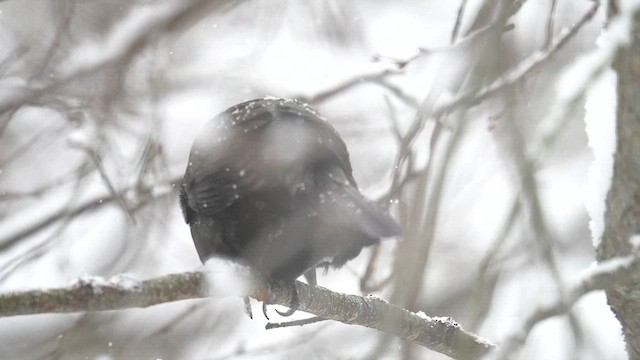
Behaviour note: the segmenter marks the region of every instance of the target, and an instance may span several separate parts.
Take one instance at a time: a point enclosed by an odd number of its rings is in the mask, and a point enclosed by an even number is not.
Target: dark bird
[[[243,102],[224,111],[203,127],[193,145],[180,191],[180,203],[185,221],[189,224],[197,252],[202,262],[214,256],[228,258],[247,265],[268,279],[292,282],[305,273],[308,282],[315,285],[315,270],[317,266],[340,267],[358,255],[363,247],[379,243],[380,239],[400,235],[401,229],[395,220],[384,210],[361,194],[354,179],[346,146],[336,130],[315,110],[300,101],[278,98],[267,98]]]

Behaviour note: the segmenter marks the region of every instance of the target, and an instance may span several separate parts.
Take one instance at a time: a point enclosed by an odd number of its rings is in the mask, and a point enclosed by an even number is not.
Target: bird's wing
[[[272,120],[266,114],[254,117],[250,125],[252,131],[248,131],[247,127],[233,124],[235,113],[227,111],[207,124],[195,141],[189,157],[189,163],[183,179],[183,188],[185,209],[190,209],[198,213],[216,213],[228,207],[241,198],[245,194],[261,186],[262,182],[257,167],[261,165],[255,159],[259,151],[258,134]],[[183,213],[188,216],[188,210]]]
[[[310,150],[311,156],[307,157],[306,161],[313,161],[313,158],[338,165],[343,169],[351,185],[357,186],[352,174],[352,170],[346,145],[337,131],[327,120],[314,109],[308,105],[295,99],[290,99],[269,97],[264,99],[248,101],[237,105],[228,110],[234,115],[232,121],[233,125],[242,128],[244,132],[251,132],[256,128],[271,122],[278,125],[289,124],[289,131],[282,131],[283,140],[290,143],[294,140],[304,137]]]
[[[219,115],[207,124],[195,141],[183,181],[186,209],[201,213],[216,213],[228,207],[248,193],[265,190],[278,189],[294,193],[305,187],[300,185],[306,181],[304,167],[313,163],[329,163],[341,167],[350,185],[357,187],[353,177],[346,146],[333,126],[307,105],[295,100],[268,98],[239,104]],[[190,215],[185,211],[186,218]]]

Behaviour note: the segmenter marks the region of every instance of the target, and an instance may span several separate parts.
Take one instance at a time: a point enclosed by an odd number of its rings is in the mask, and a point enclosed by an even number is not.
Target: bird
[[[204,125],[194,140],[179,191],[179,202],[185,222],[189,225],[192,238],[200,260],[204,263],[213,257],[229,259],[247,266],[268,280],[284,281],[291,284],[303,274],[309,284],[316,285],[316,267],[339,268],[359,254],[363,248],[379,243],[381,239],[395,237],[401,234],[401,227],[387,211],[361,193],[353,175],[347,147],[337,131],[328,121],[309,105],[294,99],[267,97],[243,102],[228,108]]]

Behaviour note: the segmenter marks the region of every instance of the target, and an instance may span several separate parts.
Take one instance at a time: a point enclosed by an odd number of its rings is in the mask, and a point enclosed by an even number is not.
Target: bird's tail
[[[384,209],[362,195],[357,188],[338,182],[334,182],[332,187],[333,199],[341,210],[341,213],[351,218],[344,219],[355,225],[359,230],[368,235],[375,238],[386,238],[401,235],[402,231],[401,227],[391,215]]]

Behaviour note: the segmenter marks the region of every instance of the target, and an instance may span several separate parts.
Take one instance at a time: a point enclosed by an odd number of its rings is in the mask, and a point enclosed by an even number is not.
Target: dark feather
[[[314,110],[295,100],[268,98],[245,102],[229,108],[206,125],[194,142],[180,192],[180,202],[185,220],[190,226],[194,243],[202,261],[214,256],[225,256],[247,264],[272,279],[293,280],[305,273],[309,282],[315,283],[315,266],[322,264],[329,264],[336,267],[357,256],[363,247],[377,243],[381,238],[400,235],[400,227],[388,213],[360,194],[353,176],[346,146],[335,129]]]

